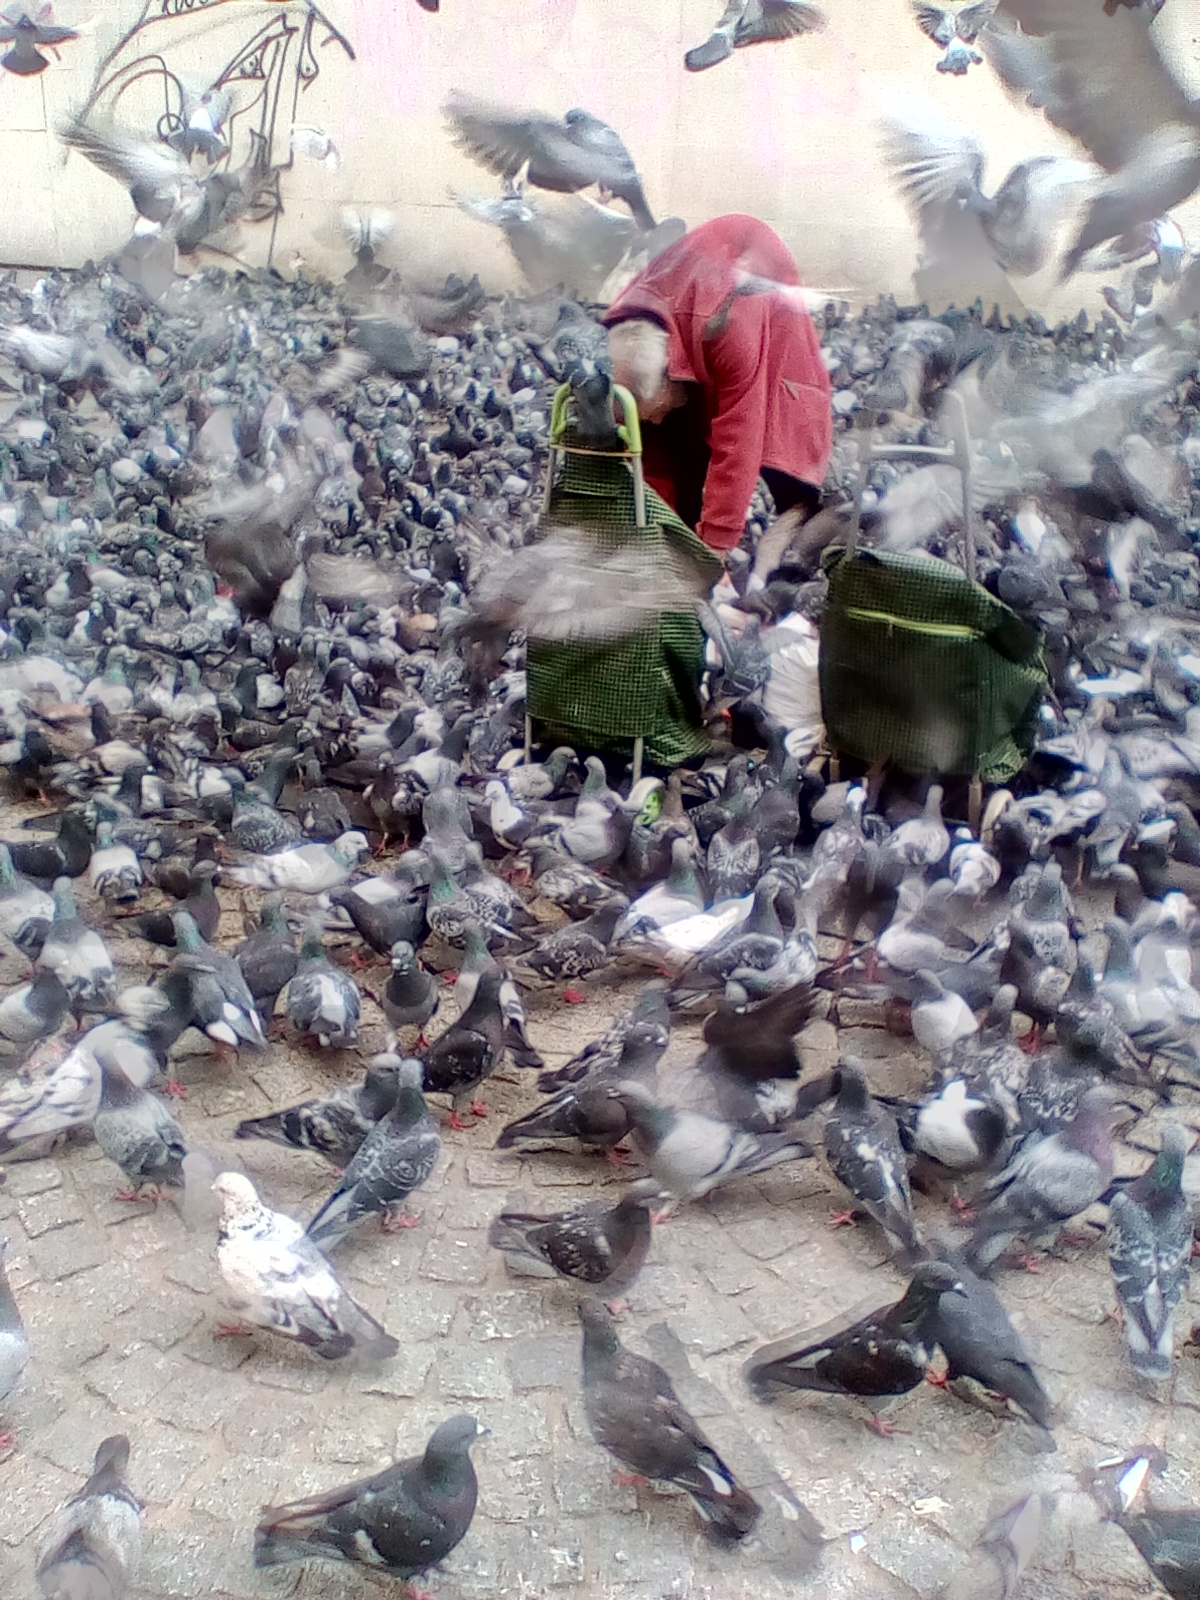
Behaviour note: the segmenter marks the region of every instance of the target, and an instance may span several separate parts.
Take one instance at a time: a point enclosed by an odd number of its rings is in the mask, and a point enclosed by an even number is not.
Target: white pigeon
[[[367,836],[356,830],[350,830],[328,845],[308,843],[270,855],[256,856],[245,866],[228,868],[225,875],[230,880],[241,885],[263,889],[279,889],[308,894],[322,894],[345,881],[354,869],[360,856],[368,850]]]
[[[92,1122],[100,1103],[102,1063],[118,1067],[137,1087],[146,1087],[159,1072],[159,1062],[152,1047],[138,1030],[138,1023],[145,1020],[153,1002],[162,1003],[162,997],[145,987],[126,991],[117,1001],[126,1015],[102,1021],[85,1033],[69,1051],[59,1041],[47,1041],[0,1090],[0,1150],[31,1139],[46,1137]]]
[[[298,1222],[263,1205],[249,1179],[236,1172],[222,1172],[212,1186],[224,1205],[217,1246],[218,1265],[231,1294],[230,1305],[245,1321],[307,1345],[326,1360],[337,1360],[356,1351],[371,1359],[389,1358],[398,1352],[398,1343],[343,1290],[325,1256],[316,1248]]]

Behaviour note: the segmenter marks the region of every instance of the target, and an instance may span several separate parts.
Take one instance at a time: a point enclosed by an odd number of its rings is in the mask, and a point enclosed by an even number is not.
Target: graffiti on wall
[[[292,129],[298,118],[301,97],[319,78],[325,53],[331,47],[353,61],[356,53],[348,40],[311,0],[147,0],[138,18],[99,62],[89,97],[80,111],[81,121],[96,115],[117,120],[120,101],[135,85],[150,86],[162,107],[155,126],[159,138],[180,148],[202,150],[215,170],[246,164],[255,168],[254,203],[241,219],[246,222],[272,221],[267,263],[273,254],[276,222],[283,209],[281,177],[293,164]],[[201,14],[221,13],[221,22],[231,20],[233,6],[251,13],[249,32],[199,97],[188,83],[183,63],[196,38],[195,22]]]

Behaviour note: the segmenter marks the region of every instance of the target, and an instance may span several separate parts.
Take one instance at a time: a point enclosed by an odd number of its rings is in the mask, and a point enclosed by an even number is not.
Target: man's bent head
[[[633,393],[641,420],[650,423],[659,422],[670,412],[686,402],[686,387],[667,376],[668,352],[668,333],[657,323],[644,318],[634,318],[620,322],[607,330],[614,382]]]

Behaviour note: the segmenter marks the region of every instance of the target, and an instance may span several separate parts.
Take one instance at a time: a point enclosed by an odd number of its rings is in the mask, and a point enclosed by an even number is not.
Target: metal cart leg
[[[642,769],[644,750],[644,739],[641,735],[634,738],[632,758],[632,784],[636,786],[640,780]]]
[[[968,793],[968,823],[973,833],[978,837],[983,810],[983,787],[981,777],[976,775],[971,778]]]
[[[532,717],[527,713],[524,720],[524,761],[526,765],[530,764],[533,740],[532,733]]]

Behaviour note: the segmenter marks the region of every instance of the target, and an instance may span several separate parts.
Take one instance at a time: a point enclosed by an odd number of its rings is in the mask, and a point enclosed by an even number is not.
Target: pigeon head
[[[471,1445],[488,1433],[470,1415],[460,1414],[440,1424],[428,1441],[424,1454],[424,1465],[427,1478],[434,1488],[452,1493],[460,1487],[464,1476],[473,1477],[468,1454]]]
[[[905,1293],[892,1314],[895,1322],[902,1327],[919,1327],[936,1311],[942,1296],[949,1293],[965,1297],[967,1292],[954,1268],[944,1262],[928,1261],[917,1264]]]
[[[869,1103],[870,1097],[868,1082],[862,1063],[855,1058],[845,1058],[840,1064],[838,1072],[840,1083],[838,1094],[838,1105],[842,1110],[851,1111],[865,1110]]]
[[[357,861],[359,856],[368,850],[369,846],[367,838],[361,831],[352,830],[343,834],[328,847],[330,855],[341,865],[348,867],[353,866]]]
[[[1166,1125],[1163,1131],[1160,1149],[1147,1176],[1149,1187],[1156,1192],[1177,1190],[1180,1185],[1186,1156],[1189,1148],[1187,1132],[1181,1125],[1173,1122]]]
[[[128,1465],[130,1454],[130,1441],[126,1435],[113,1435],[102,1441],[95,1452],[92,1477],[94,1479],[104,1475],[111,1479],[119,1479],[123,1477]]]
[[[415,951],[411,943],[400,939],[391,946],[390,959],[393,972],[406,973],[412,970],[416,959]]]
[[[620,1347],[614,1319],[599,1300],[586,1296],[579,1304],[580,1321],[584,1331],[585,1343],[598,1350],[614,1354]]]
[[[212,1185],[213,1192],[219,1196],[222,1202],[225,1222],[230,1222],[249,1216],[262,1207],[256,1191],[250,1180],[240,1173],[228,1171],[220,1173]]]
[[[424,1066],[418,1059],[410,1057],[401,1060],[396,1070],[396,1078],[398,1087],[403,1090],[421,1090],[424,1082]]]

